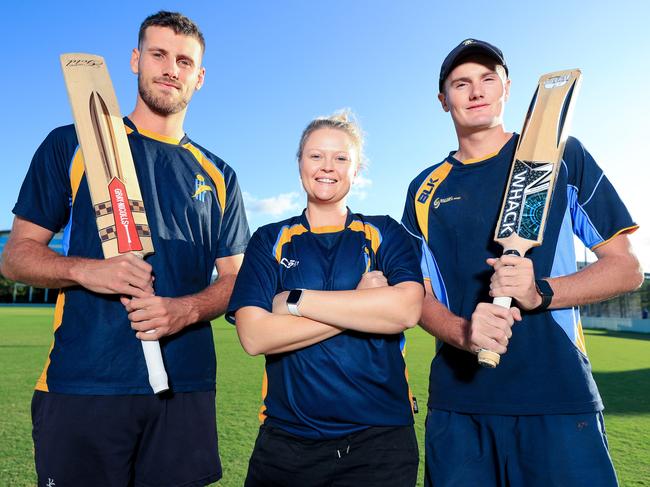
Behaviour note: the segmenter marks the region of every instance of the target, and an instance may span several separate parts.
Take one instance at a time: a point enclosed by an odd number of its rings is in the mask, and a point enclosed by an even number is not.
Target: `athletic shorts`
[[[35,391],[32,402],[33,435],[38,486],[86,487],[90,486],[115,487],[137,486],[142,487],[203,486],[218,480],[222,472],[218,451],[216,424],[215,391],[178,393],[160,396],[150,395],[104,396],[72,395]]]
[[[416,485],[419,456],[417,442],[413,427],[370,427],[362,431],[340,439],[332,440],[312,440],[293,435],[279,428],[262,424],[250,461],[245,487],[411,487]]]
[[[425,487],[493,487],[497,486],[510,487],[614,487],[618,485],[608,448],[602,413],[598,412],[583,414],[557,415],[509,416],[470,414],[462,414],[440,410],[430,410],[426,422],[425,447]]]

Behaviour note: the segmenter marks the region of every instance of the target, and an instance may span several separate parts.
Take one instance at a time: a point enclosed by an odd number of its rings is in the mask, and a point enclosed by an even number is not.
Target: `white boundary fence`
[[[594,317],[584,316],[581,318],[583,327],[589,329],[605,329],[615,331],[623,331],[645,333],[650,333],[650,319],[615,318],[611,317]]]

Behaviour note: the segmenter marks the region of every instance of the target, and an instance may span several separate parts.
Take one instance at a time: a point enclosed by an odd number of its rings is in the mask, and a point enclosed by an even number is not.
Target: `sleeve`
[[[422,283],[423,280],[418,257],[414,251],[413,247],[409,240],[413,240],[404,228],[391,218],[386,216],[387,220],[383,233],[382,239],[377,252],[377,261],[379,269],[383,272],[391,286],[395,285],[401,282],[411,281]]]
[[[72,193],[69,174],[69,169],[74,153],[60,134],[59,129],[50,133],[36,151],[31,162],[30,166],[19,193],[18,199],[12,211],[16,215],[53,232],[57,232],[67,223],[70,213]]]
[[[217,258],[240,254],[244,252],[250,238],[250,234],[246,215],[242,195],[234,171],[230,171],[231,175],[228,181],[226,190],[227,198],[221,227],[221,231],[217,251]]]
[[[230,323],[235,324],[234,314],[239,309],[246,306],[256,306],[272,312],[272,305],[278,286],[278,265],[272,255],[271,246],[265,244],[260,230],[257,230],[251,239],[246,250],[241,268],[238,274],[228,307],[226,318]]]
[[[408,242],[420,263],[421,271],[424,279],[430,279],[432,274],[431,267],[431,261],[432,257],[426,241],[422,234],[417,220],[417,216],[415,207],[416,179],[409,186],[406,197],[402,219],[402,225],[409,235]]]
[[[406,197],[402,219],[402,224],[409,234],[415,239],[420,240],[421,236],[420,229],[417,221],[417,217],[415,207],[415,180],[409,186]]]
[[[574,232],[586,246],[592,250],[605,243],[616,235],[623,233],[631,233],[638,228],[618,194],[601,169],[590,154],[576,138],[568,138],[563,159],[567,166],[568,176],[568,202],[572,218]]]

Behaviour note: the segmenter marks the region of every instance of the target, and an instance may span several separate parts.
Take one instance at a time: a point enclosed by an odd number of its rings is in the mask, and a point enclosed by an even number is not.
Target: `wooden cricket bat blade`
[[[504,255],[512,254],[523,257],[531,248],[541,245],[555,185],[567,139],[574,106],[581,80],[581,70],[575,69],[549,73],[541,76],[529,107],[515,152],[495,232],[494,238],[504,249]],[[500,359],[497,353],[482,349],[478,354],[478,362],[485,367],[493,368],[497,366]],[[510,308],[512,297],[496,297],[493,303],[506,308]]]
[[[75,128],[84,159],[85,176],[90,192],[103,254],[106,259],[127,253],[133,253],[141,258],[154,252],[151,236],[135,168],[122,117],[104,59],[100,56],[80,53],[61,54],[60,59],[75,123]],[[157,393],[169,390],[168,379],[158,341],[141,341],[151,387]]]
[[[105,258],[136,250],[146,255],[153,253],[153,243],[127,137],[119,107],[104,60],[101,56],[78,53],[61,55],[61,63],[75,122],[75,126],[85,162],[85,173],[94,206],[98,231]],[[114,177],[119,179],[123,187],[116,183],[110,184]]]

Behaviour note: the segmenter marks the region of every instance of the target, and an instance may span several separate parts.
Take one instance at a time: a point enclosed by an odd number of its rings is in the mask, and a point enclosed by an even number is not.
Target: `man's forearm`
[[[95,292],[107,294],[119,294],[142,297],[153,293],[151,273],[151,266],[132,254],[126,254],[109,259],[95,259],[63,256],[50,249],[46,243],[28,238],[16,238],[12,237],[3,252],[2,271],[5,277],[31,285],[46,288],[61,288],[78,285]]]
[[[423,329],[438,339],[455,347],[466,350],[469,321],[452,313],[430,293],[427,292],[423,303],[422,314],[419,323]]]
[[[637,288],[643,283],[643,275],[638,261],[634,254],[628,251],[627,238],[616,241],[616,246],[609,244],[603,247],[603,251],[596,250],[598,260],[574,274],[547,279],[552,287],[554,295],[549,308],[564,308],[602,301]]]
[[[220,275],[217,280],[202,291],[195,294],[177,298],[182,305],[186,308],[188,315],[188,322],[193,323],[201,321],[209,321],[225,313],[231,296],[236,278],[235,274]]]
[[[76,268],[80,265],[84,259],[76,257],[65,257],[52,250],[46,245],[31,239],[22,239],[18,241],[9,241],[3,252],[2,263],[2,274],[10,279],[34,286],[45,288],[58,288],[71,286],[77,284],[73,277]]]

